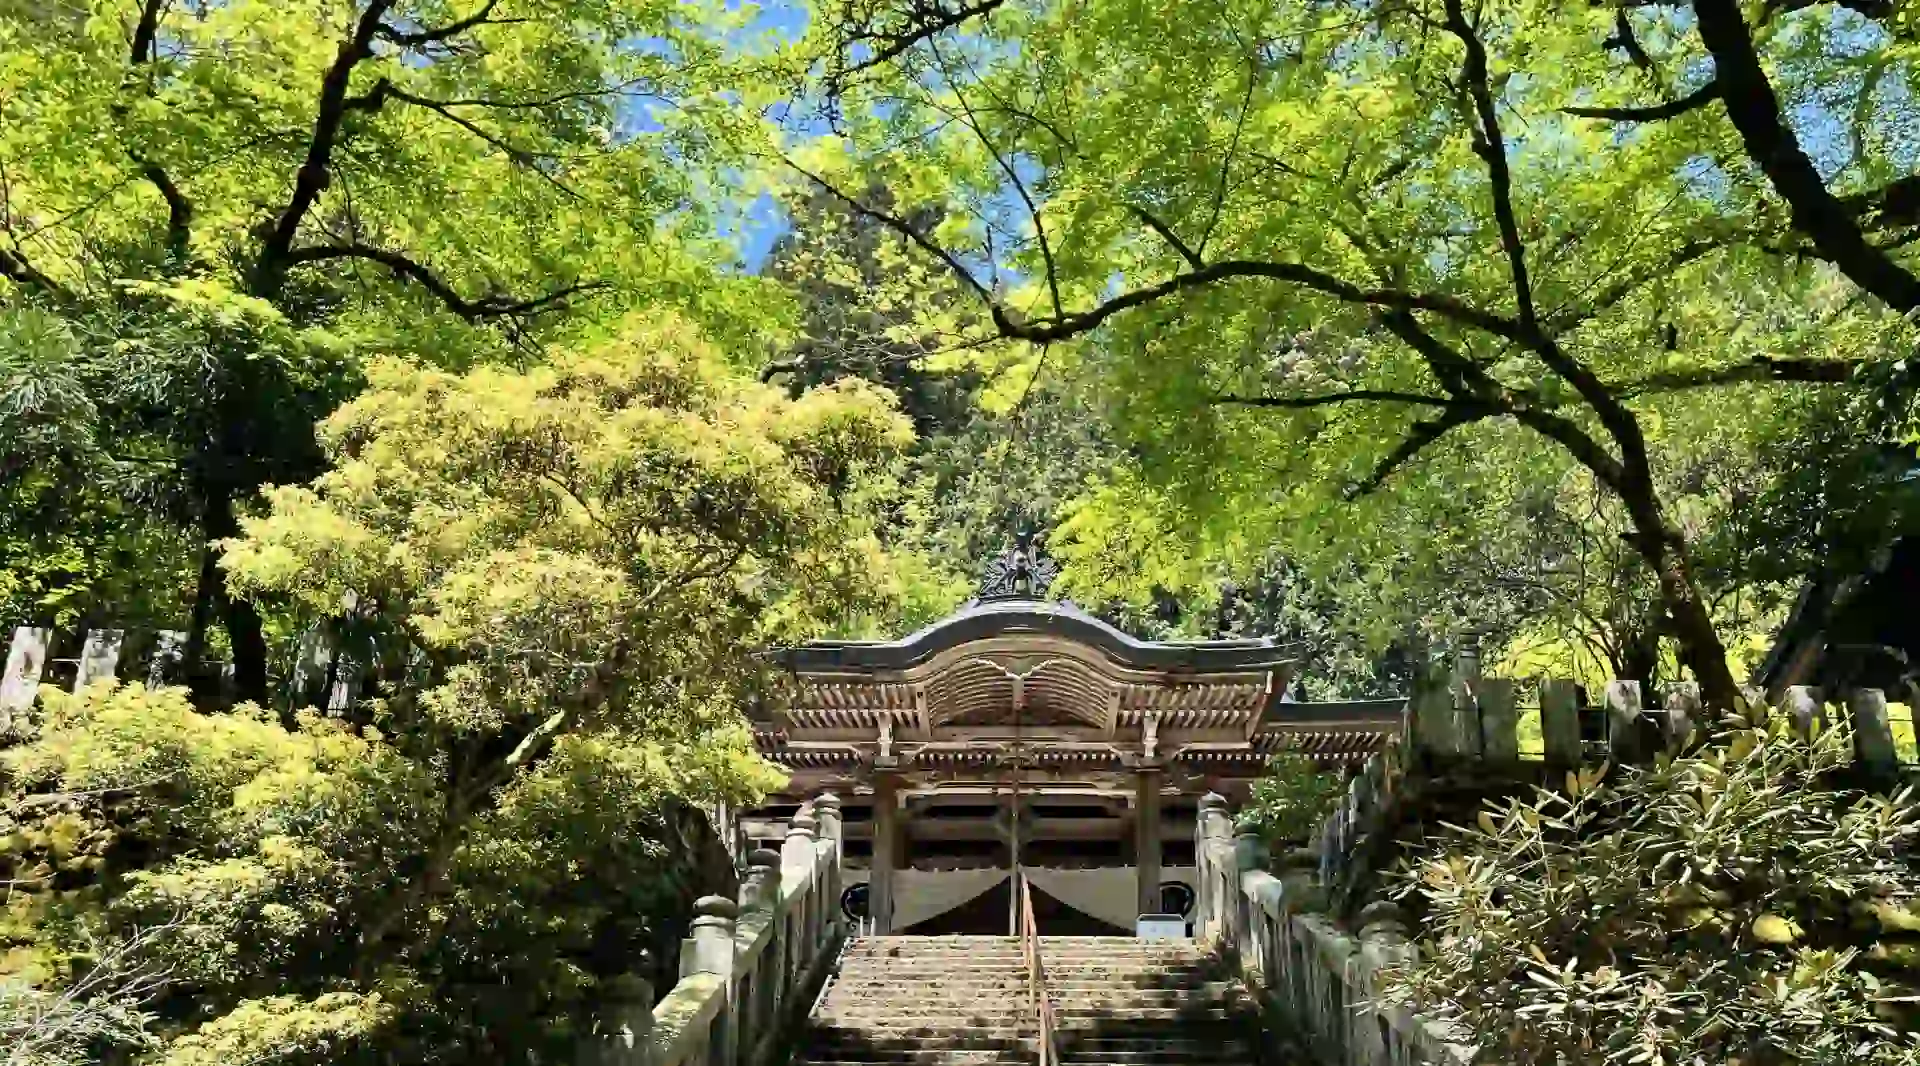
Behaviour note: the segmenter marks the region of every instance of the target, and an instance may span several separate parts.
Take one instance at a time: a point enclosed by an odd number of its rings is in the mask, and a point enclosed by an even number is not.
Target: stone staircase
[[[1037,1062],[1037,1028],[1029,1009],[1026,971],[1017,937],[956,936],[952,937],[868,937],[854,940],[801,1040],[795,1066],[1032,1064]],[[1064,1066],[1250,1066],[1258,1060],[1250,1005],[1222,965],[1189,942],[1149,942],[1123,937],[1045,937],[1041,948],[1058,1024],[1056,1040]]]

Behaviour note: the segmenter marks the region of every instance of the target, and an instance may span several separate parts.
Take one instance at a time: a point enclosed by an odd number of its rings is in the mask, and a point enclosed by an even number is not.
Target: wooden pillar
[[[1161,911],[1160,891],[1162,848],[1162,826],[1161,793],[1164,773],[1160,766],[1143,766],[1137,771],[1135,813],[1135,863],[1137,874],[1137,910],[1139,914],[1155,914]]]
[[[869,885],[868,907],[876,936],[892,932],[894,872],[898,863],[899,814],[898,805],[898,774],[878,770],[873,779],[872,842]]]

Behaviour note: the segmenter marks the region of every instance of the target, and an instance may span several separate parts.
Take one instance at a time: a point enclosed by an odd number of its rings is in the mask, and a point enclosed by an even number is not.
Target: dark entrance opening
[[[966,903],[900,931],[899,935],[1008,935],[1012,879],[1008,878]],[[1107,923],[1073,908],[1037,888],[1032,888],[1032,897],[1038,931],[1042,936],[1131,936],[1133,931]]]

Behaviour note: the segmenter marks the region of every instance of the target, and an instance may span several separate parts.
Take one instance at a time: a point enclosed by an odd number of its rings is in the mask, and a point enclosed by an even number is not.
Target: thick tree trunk
[[[1633,628],[1624,631],[1615,665],[1617,677],[1624,680],[1638,680],[1650,689],[1658,684],[1660,663],[1659,628],[1655,619],[1643,621]]]
[[[232,657],[236,699],[266,704],[268,698],[267,653],[262,620],[251,604],[233,599],[228,593],[215,542],[239,534],[231,497],[221,491],[210,495],[202,529],[205,540],[196,592],[185,649],[184,665],[195,695],[204,702],[213,702],[219,695],[219,675],[206,660],[207,634],[217,608],[227,630]]]
[[[1689,669],[1700,686],[1702,699],[1708,706],[1725,710],[1734,709],[1740,692],[1728,666],[1726,652],[1693,577],[1683,536],[1667,523],[1649,478],[1631,476],[1618,488],[1634,528],[1632,543],[1656,576],[1683,667]]]

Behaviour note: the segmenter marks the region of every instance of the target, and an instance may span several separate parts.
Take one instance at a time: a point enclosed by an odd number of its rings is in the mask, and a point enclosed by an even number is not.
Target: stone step
[[[1068,955],[1074,957],[1177,958],[1206,956],[1206,951],[1188,943],[1166,944],[1159,941],[1128,941],[1122,945],[1078,945],[1074,943],[1055,943],[1049,939],[1041,939],[1041,955]],[[903,943],[885,943],[889,938],[899,942],[900,937],[884,937],[882,943],[853,943],[846,948],[849,955],[898,955],[902,957],[938,958],[959,955],[997,955],[1016,959],[1026,951],[1019,943],[949,943],[935,948]]]
[[[939,964],[885,960],[864,960],[842,959],[842,971],[883,973],[893,978],[919,976],[927,981],[974,974],[1026,974],[1026,962],[1000,962],[976,960],[955,960]],[[1077,961],[1041,959],[1042,967],[1047,973],[1123,973],[1138,974],[1161,973],[1201,973],[1218,971],[1223,965],[1209,961],[1205,962],[1155,964],[1110,960]]]
[[[1070,989],[1048,987],[1048,997],[1057,1008],[1070,1004],[1105,1004],[1125,1002],[1147,1005],[1173,1005],[1244,1000],[1242,989],[1205,985],[1186,988],[1148,988],[1111,985]],[[961,993],[931,990],[911,1000],[917,1005],[957,1007],[978,1004],[1029,1003],[1031,998],[1026,987],[1017,987]],[[821,1003],[830,1007],[840,1003],[898,1003],[905,999],[896,999],[884,989],[855,987],[843,991],[834,989]]]
[[[1111,1018],[1120,1016],[1159,1017],[1161,1013],[1179,1017],[1195,1017],[1200,1010],[1249,1010],[1252,1004],[1245,999],[1224,996],[1205,1000],[1137,1000],[1114,998],[1053,1001],[1056,1016],[1063,1018]],[[1025,1000],[966,1003],[931,1002],[916,1004],[913,1010],[914,1021],[947,1022],[956,1019],[1030,1017],[1030,1006]],[[824,1002],[815,1016],[821,1020],[876,1019],[897,1016],[897,1005],[888,1002],[864,1003],[857,999]]]

